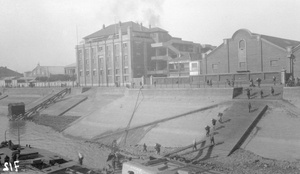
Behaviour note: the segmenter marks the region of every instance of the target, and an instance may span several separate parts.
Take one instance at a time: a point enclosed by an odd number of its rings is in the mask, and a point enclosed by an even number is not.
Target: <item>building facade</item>
[[[64,67],[64,72],[65,70],[64,74],[69,75],[71,77],[76,76],[77,78],[77,73],[76,68],[77,70],[76,65],[76,63],[74,63],[69,65],[68,65]]]
[[[104,24],[102,29],[84,38],[84,43],[76,46],[77,62],[77,80],[80,85],[95,86],[110,86],[130,84],[133,80],[133,78],[139,78],[147,74],[146,69],[150,60],[148,57],[152,40],[147,32],[146,33],[147,28],[133,22],[127,22],[111,25],[105,28]]]
[[[193,42],[183,41],[181,39],[172,37],[168,32],[160,28],[151,28],[150,25],[148,29],[141,24],[130,22],[118,23],[106,27],[103,25],[102,29],[88,36],[84,37],[84,42],[76,46],[77,66],[77,75],[78,83],[85,86],[113,86],[117,85],[124,86],[133,82],[138,78],[154,76],[170,76],[174,74],[178,75],[182,74],[189,75],[189,61],[195,60],[200,62],[202,47],[200,44],[194,44]],[[188,70],[183,74],[183,70]]]
[[[259,34],[252,33],[246,29],[240,29],[233,34],[232,38],[228,39],[224,39],[223,43],[211,52],[205,56],[205,57],[201,62],[201,74],[225,74],[254,73],[259,73],[263,72],[266,73],[286,71],[287,77],[291,76],[296,77],[300,77],[300,42],[276,37]]]

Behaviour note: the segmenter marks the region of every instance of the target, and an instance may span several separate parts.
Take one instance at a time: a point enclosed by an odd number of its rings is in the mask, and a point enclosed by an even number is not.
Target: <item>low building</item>
[[[64,67],[65,71],[64,75],[65,74],[71,76],[69,77],[77,76],[77,70],[76,72],[77,67],[76,69],[77,66],[76,63],[74,63],[69,65],[68,65]]]
[[[20,77],[24,76],[22,74],[12,70],[6,67],[0,67],[0,78],[13,77]]]
[[[251,75],[258,74],[254,77],[259,77],[262,79],[271,79],[274,75],[280,80],[280,72],[285,71],[286,73],[286,78],[281,80],[287,80],[290,76],[295,77],[300,77],[300,41],[297,41],[286,39],[265,35],[253,33],[246,29],[237,30],[230,39],[224,39],[224,42],[211,52],[205,56],[205,57],[201,62],[201,68],[200,70],[201,74],[209,75],[222,74],[226,78],[231,79],[234,73],[237,79],[234,80],[249,80],[249,74]]]
[[[40,64],[38,64],[36,68],[35,68],[31,71],[25,72],[24,75],[26,77],[50,77],[52,75],[65,74],[65,67],[63,66],[40,66]]]

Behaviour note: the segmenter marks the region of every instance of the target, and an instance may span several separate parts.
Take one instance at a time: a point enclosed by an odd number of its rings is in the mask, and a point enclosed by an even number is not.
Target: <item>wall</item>
[[[294,65],[294,76],[296,79],[296,77],[300,78],[300,49],[298,49],[294,54],[295,58]]]
[[[169,89],[163,88],[165,89],[144,89],[143,88],[142,93],[144,97],[195,97],[201,99],[201,97],[215,97],[219,98],[232,99],[233,89],[229,88],[223,89],[225,88],[211,88],[191,89],[181,89],[183,88],[177,89]],[[125,96],[132,96],[136,97],[138,95],[139,91],[138,89],[127,89],[125,92]]]
[[[300,98],[300,87],[284,87],[283,90],[283,99],[288,100],[288,101],[291,100],[299,100]]]
[[[228,68],[228,61],[227,56],[228,52],[226,43],[219,46],[219,47],[206,57],[206,65],[204,61],[203,68],[203,74],[213,74],[222,73],[226,73],[229,71]],[[213,71],[212,65],[214,64],[218,65],[218,69],[214,70]]]
[[[267,72],[274,71],[281,71],[283,68],[287,70],[287,72],[289,72],[289,68],[287,63],[289,62],[287,58],[286,57],[287,53],[282,48],[278,48],[277,46],[272,45],[269,43],[265,41],[262,42],[263,56],[263,71]],[[278,64],[278,66],[271,66],[270,63],[271,60],[277,60]]]

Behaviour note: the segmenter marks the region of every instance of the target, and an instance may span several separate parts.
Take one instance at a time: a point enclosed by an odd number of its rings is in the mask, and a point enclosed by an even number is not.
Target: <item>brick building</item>
[[[147,28],[140,24],[132,22],[117,23],[106,27],[103,25],[102,29],[94,33],[83,38],[84,42],[81,44],[76,46],[77,68],[77,75],[78,83],[82,85],[93,86],[113,86],[117,84],[123,86],[143,77],[156,76],[170,76],[175,73],[178,76],[182,74],[189,75],[189,61],[200,61],[203,48],[200,44],[194,44],[193,42],[183,41],[181,39],[172,37],[168,32],[158,27],[152,28],[151,27]]]
[[[233,34],[232,38],[228,39],[224,39],[223,43],[207,55],[205,57],[201,62],[201,67],[200,72],[207,75],[214,74],[240,74],[247,73],[251,74],[258,73],[269,73],[271,74],[285,70],[288,78],[291,74],[295,77],[300,77],[300,42],[292,40],[284,39],[260,34],[252,33],[248,30],[244,29],[240,29]],[[271,78],[271,75],[261,78]],[[229,76],[225,78],[231,78]]]

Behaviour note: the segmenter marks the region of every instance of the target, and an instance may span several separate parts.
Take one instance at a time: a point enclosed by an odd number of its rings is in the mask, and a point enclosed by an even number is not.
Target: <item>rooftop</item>
[[[110,25],[100,30],[85,37],[83,38],[85,39],[98,37],[112,35],[118,32],[118,31],[120,27],[122,32],[126,32],[128,27],[131,27],[133,31],[144,31],[148,31],[149,29],[145,27],[140,25],[140,24],[130,21],[128,22],[123,22],[125,23],[118,22],[120,23]],[[142,30],[141,29],[142,27]]]

